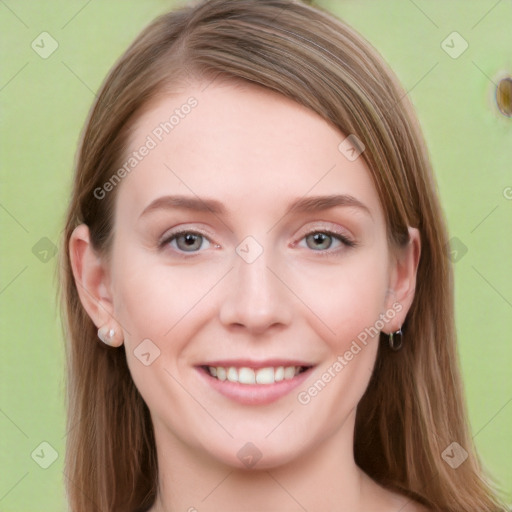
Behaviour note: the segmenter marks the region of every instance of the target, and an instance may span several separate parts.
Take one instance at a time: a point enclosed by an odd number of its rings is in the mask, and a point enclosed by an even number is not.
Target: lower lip
[[[308,378],[312,368],[306,370],[291,379],[284,380],[270,384],[241,384],[237,382],[232,382],[228,380],[222,381],[210,375],[209,371],[199,366],[197,369],[199,373],[206,382],[217,391],[223,395],[243,405],[263,405],[271,403],[279,399],[288,394],[295,388],[301,384]]]

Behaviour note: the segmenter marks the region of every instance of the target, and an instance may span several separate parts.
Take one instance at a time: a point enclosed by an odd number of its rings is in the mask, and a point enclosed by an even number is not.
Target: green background
[[[79,134],[98,87],[113,63],[145,25],[176,3],[162,0],[49,1],[45,2],[0,0],[0,31],[2,35],[0,88],[1,114],[1,171],[0,218],[2,237],[0,293],[2,347],[0,361],[0,511],[54,511],[66,510],[62,469],[65,442],[64,377],[63,343],[56,301],[56,259],[52,252],[53,244],[58,245],[68,198],[75,152]],[[398,75],[416,108],[431,154],[455,252],[456,310],[459,350],[474,440],[486,467],[495,476],[507,500],[512,502],[512,380],[511,376],[512,348],[512,119],[499,114],[494,99],[495,85],[504,74],[512,74],[512,3],[508,1],[435,1],[417,0],[369,1],[321,1],[317,2],[347,20],[377,48]],[[456,30],[469,46],[457,59],[447,54],[441,43]],[[46,31],[59,43],[56,51],[44,60],[31,46]],[[49,447],[38,448],[42,441],[51,444],[58,458],[46,470],[39,466],[52,461]],[[457,51],[462,43],[451,36],[445,44]]]

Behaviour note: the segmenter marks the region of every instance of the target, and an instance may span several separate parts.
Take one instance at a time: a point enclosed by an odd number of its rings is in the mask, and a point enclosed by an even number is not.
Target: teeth
[[[277,382],[282,381],[284,378],[284,367],[282,366],[275,368],[274,375],[274,380]]]
[[[257,370],[256,375],[256,382],[260,384],[270,384],[275,382],[274,377],[274,368],[270,367],[265,367],[267,368],[262,368]]]
[[[253,370],[249,368],[243,367],[239,369],[238,376],[238,382],[239,382],[243,384],[254,384],[257,380],[254,370]]]
[[[228,380],[232,382],[238,382],[238,373],[235,367],[229,367],[227,371],[227,380]]]
[[[210,375],[222,381],[238,382],[242,384],[271,384],[285,380],[289,380],[300,373],[302,367],[298,366],[278,367],[267,367],[258,369],[254,369],[246,367],[237,368],[233,367],[223,368],[225,367],[215,367],[209,366],[208,368]]]
[[[284,379],[290,379],[294,377],[296,373],[296,368],[294,367],[285,367],[284,370]]]

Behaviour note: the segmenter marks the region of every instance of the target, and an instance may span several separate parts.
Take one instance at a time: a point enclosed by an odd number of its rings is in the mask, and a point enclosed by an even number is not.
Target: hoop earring
[[[403,335],[401,327],[394,333],[393,332],[389,333],[389,345],[391,350],[396,351],[400,350],[402,346],[403,340]]]
[[[107,325],[104,325],[98,329],[97,334],[99,339],[105,344],[112,347],[117,347],[121,346],[124,340],[115,329]]]

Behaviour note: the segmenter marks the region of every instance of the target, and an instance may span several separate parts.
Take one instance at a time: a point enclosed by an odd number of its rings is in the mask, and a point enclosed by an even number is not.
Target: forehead
[[[263,209],[275,208],[285,200],[310,195],[341,193],[351,194],[371,205],[373,209],[379,209],[379,200],[369,171],[363,158],[348,159],[339,145],[348,137],[313,111],[278,93],[255,85],[224,82],[210,84],[198,83],[190,85],[187,90],[162,96],[139,118],[131,133],[126,161],[131,157],[132,161],[121,187],[119,202],[127,202],[140,211],[159,194],[185,194],[218,198],[235,209],[250,207],[261,214]]]

